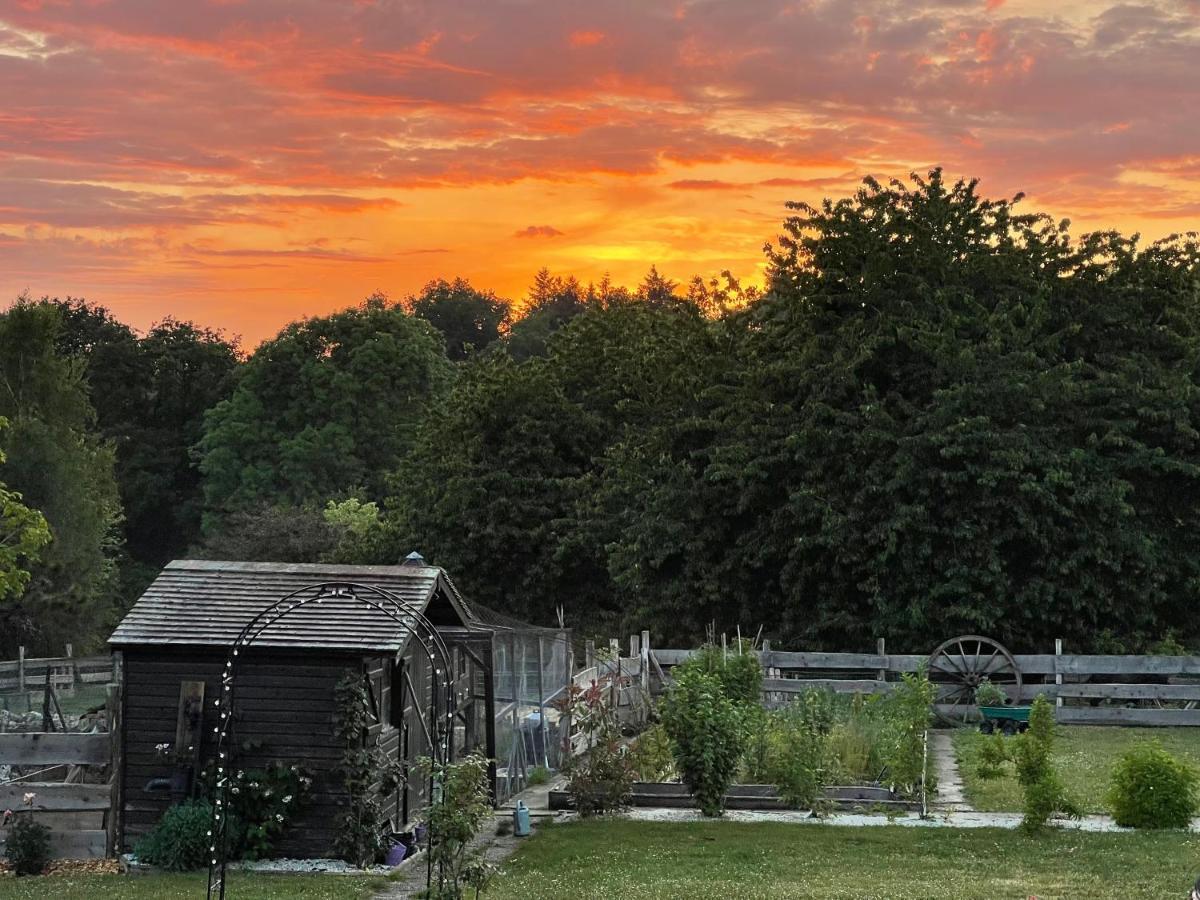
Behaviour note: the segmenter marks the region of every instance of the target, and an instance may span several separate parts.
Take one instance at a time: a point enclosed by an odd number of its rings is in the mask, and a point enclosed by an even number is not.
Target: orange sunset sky
[[[1200,227],[1200,0],[1116,3],[1091,0],[607,0],[536,2],[486,0],[0,0],[0,300],[22,293],[87,296],[141,329],[169,314],[241,335],[250,347],[291,319],[353,304],[377,289],[399,298],[433,277],[463,277],[518,300],[538,269],[634,284],[652,263],[676,281],[729,269],[748,283],[763,277],[762,244],[777,233],[785,200],[846,195],[864,175],[898,176],[939,163],[953,176],[978,176],[989,195],[1029,194],[1028,206],[1071,218],[1075,232],[1112,227],[1153,237]]]

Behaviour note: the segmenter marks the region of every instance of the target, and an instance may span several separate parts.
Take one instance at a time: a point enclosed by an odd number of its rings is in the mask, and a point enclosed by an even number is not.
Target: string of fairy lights
[[[301,588],[282,598],[256,615],[243,629],[233,644],[221,675],[221,694],[212,704],[219,717],[212,733],[216,736],[216,785],[211,826],[206,836],[210,838],[210,863],[207,896],[210,900],[224,900],[226,893],[228,803],[229,773],[233,771],[234,744],[228,740],[234,719],[234,690],[239,663],[244,657],[240,653],[283,617],[311,603],[323,604],[326,599],[355,601],[370,606],[401,625],[422,649],[433,673],[434,696],[430,705],[436,705],[437,688],[441,688],[444,708],[440,717],[444,722],[440,730],[437,713],[431,710],[431,752],[436,763],[446,762],[449,755],[455,710],[451,654],[442,636],[420,610],[379,586],[340,582],[326,582]],[[427,870],[427,883],[433,874]]]

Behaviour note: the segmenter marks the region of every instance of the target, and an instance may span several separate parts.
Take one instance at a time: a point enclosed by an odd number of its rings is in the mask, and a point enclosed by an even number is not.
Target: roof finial
[[[418,551],[414,550],[406,556],[402,564],[410,566],[426,566],[426,561],[424,558]]]

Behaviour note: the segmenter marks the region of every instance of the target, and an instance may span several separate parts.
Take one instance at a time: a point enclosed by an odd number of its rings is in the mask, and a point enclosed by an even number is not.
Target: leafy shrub
[[[706,816],[720,816],[724,809],[724,796],[737,770],[744,746],[743,718],[737,704],[727,695],[719,678],[697,666],[676,667],[673,686],[662,704],[662,722],[671,740],[678,771]]]
[[[1010,762],[1010,757],[1003,732],[995,731],[981,742],[979,758],[976,771],[978,776],[984,780],[991,780],[1003,776],[1005,763]]]
[[[9,812],[8,817],[12,818],[6,841],[6,856],[16,876],[37,875],[41,873],[49,859],[50,850],[49,841],[49,828],[33,819],[31,814],[24,810],[13,814]]]
[[[727,649],[710,644],[703,645],[683,663],[675,668],[675,673],[697,670],[716,677],[720,683],[723,693],[736,704],[747,706],[760,705],[763,679],[762,667],[750,641],[743,639]]]
[[[437,763],[428,758],[421,759],[421,769],[432,776],[440,797],[428,810],[432,852],[430,861],[437,878],[423,896],[440,900],[462,900],[464,886],[476,886],[481,890],[495,871],[478,852],[469,852],[470,843],[493,814],[488,786],[488,759],[481,754],[472,753],[456,763]]]
[[[936,688],[929,680],[925,670],[912,673],[905,673],[892,691],[878,702],[884,721],[880,752],[882,760],[887,769],[889,781],[898,792],[913,796],[919,795],[923,786],[931,793],[935,786],[926,751],[926,733],[932,719]]]
[[[138,860],[171,871],[188,871],[205,867],[209,861],[210,832],[212,821],[213,807],[207,800],[193,799],[170,807],[151,831],[135,843],[134,852]],[[240,829],[232,818],[228,825],[231,836],[240,835]]]
[[[1011,758],[1015,766],[1018,779],[1024,794],[1024,802],[1022,828],[1027,831],[1039,831],[1056,812],[1078,818],[1079,811],[1073,802],[1068,798],[1050,759],[1053,747],[1055,732],[1053,708],[1043,694],[1034,700],[1030,714],[1028,730],[1012,739]]]
[[[549,782],[551,775],[550,770],[544,766],[539,765],[532,768],[527,775],[527,782],[528,786],[538,786],[543,785]]]
[[[1128,750],[1114,766],[1108,799],[1112,813],[1118,825],[1139,828],[1186,828],[1200,807],[1196,772],[1154,743],[1141,743]]]
[[[641,781],[656,782],[672,780],[675,776],[674,758],[669,737],[660,722],[645,730],[638,738],[630,753],[630,761],[637,779]]]
[[[810,690],[771,717],[770,746],[768,761],[769,781],[777,787],[786,805],[818,811],[823,807],[823,789],[830,771],[830,758],[826,742],[834,722],[832,693],[826,691]]]
[[[993,707],[1006,706],[1009,698],[1002,688],[985,678],[976,688],[974,696],[976,705]]]
[[[562,707],[579,726],[586,740],[587,750],[583,755],[569,757],[565,770],[568,777],[568,789],[577,811],[584,817],[614,812],[628,805],[634,778],[634,763],[621,743],[621,734],[616,712],[611,702],[608,685],[595,681],[586,689],[571,684]]]
[[[827,743],[831,781],[854,783],[871,781],[880,772],[878,746],[879,728],[872,718],[862,714],[853,714],[846,719],[835,724],[828,734]]]
[[[760,703],[742,708],[743,753],[739,768],[738,782],[749,784],[768,784],[771,780],[768,768],[770,748],[770,719],[766,710]]]

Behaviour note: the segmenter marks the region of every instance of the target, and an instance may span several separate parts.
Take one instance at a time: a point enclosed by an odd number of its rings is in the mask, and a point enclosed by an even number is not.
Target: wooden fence
[[[108,686],[107,719],[109,731],[100,733],[22,732],[0,734],[0,767],[20,768],[24,774],[11,775],[0,784],[0,809],[31,810],[36,820],[50,828],[51,855],[58,858],[92,858],[113,855],[119,839],[115,829],[120,799],[119,733],[120,697],[118,685],[112,684]],[[83,783],[88,767],[106,767],[110,776],[103,783]],[[25,796],[33,794],[33,805],[25,804]]]
[[[0,691],[24,692],[44,688],[48,680],[57,691],[69,690],[81,684],[105,684],[113,680],[113,664],[111,656],[73,657],[68,644],[67,653],[64,657],[27,658],[22,647],[16,660],[0,661]]]
[[[1055,653],[1051,654],[1017,654],[1013,657],[1023,679],[1019,697],[1011,698],[1027,704],[1040,694],[1055,701],[1057,720],[1064,723],[1163,726],[1200,726],[1200,656],[1088,655]],[[890,692],[902,674],[914,672],[929,662],[929,655],[886,654],[881,640],[878,653],[870,654],[777,651],[769,648],[756,652],[765,670],[764,697],[768,705],[783,704],[809,688],[824,688],[842,693],[872,694]],[[689,657],[691,650],[653,649],[652,661],[667,669]]]

